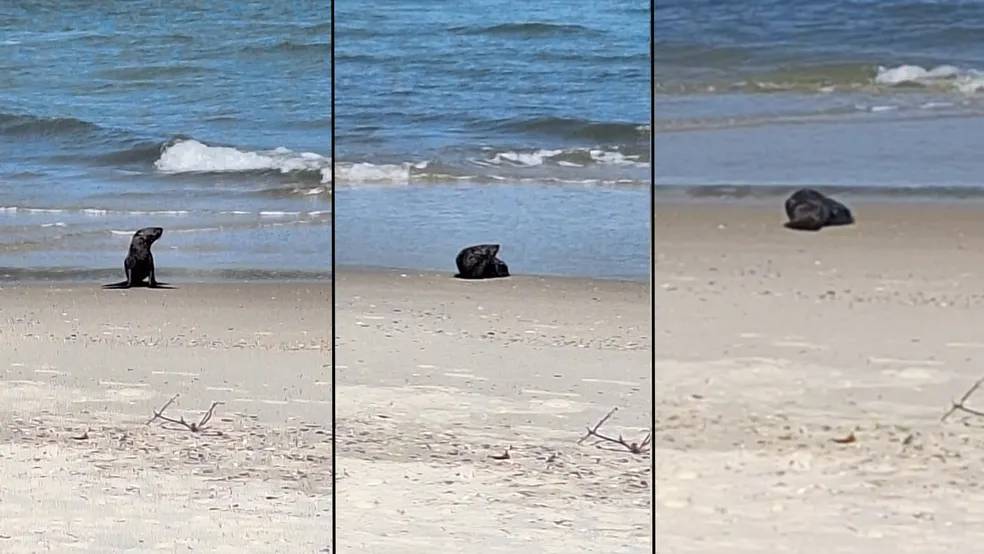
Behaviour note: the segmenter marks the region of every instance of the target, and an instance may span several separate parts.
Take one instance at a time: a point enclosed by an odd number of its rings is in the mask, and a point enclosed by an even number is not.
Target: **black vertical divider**
[[[651,343],[651,385],[652,389],[651,424],[650,428],[653,438],[650,450],[651,477],[652,485],[651,489],[652,529],[651,543],[654,552],[658,552],[656,525],[656,493],[657,479],[655,461],[656,456],[655,435],[656,424],[655,347],[654,343],[656,322],[655,313],[655,273],[654,269],[655,257],[655,108],[655,0],[650,0],[650,31],[649,36],[650,86],[650,216],[649,240],[650,244],[650,295],[651,327],[650,331]]]
[[[331,12],[330,35],[330,82],[331,90],[330,94],[331,114],[330,122],[331,142],[330,152],[331,160],[331,197],[330,201],[331,253],[331,350],[330,358],[331,374],[331,466],[330,470],[331,474],[331,552],[338,552],[337,543],[336,461],[337,457],[336,440],[336,352],[336,286],[335,256],[336,242],[336,217],[335,186],[336,182],[335,165],[336,161],[335,106],[335,5],[334,0],[330,0]]]

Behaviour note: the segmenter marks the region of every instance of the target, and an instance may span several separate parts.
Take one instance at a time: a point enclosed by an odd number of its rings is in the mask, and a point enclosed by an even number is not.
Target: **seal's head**
[[[135,232],[130,243],[130,255],[144,256],[149,254],[151,245],[163,235],[163,228],[159,227],[146,227]]]
[[[147,244],[151,244],[160,238],[163,233],[163,228],[159,227],[147,227],[139,230],[134,234],[133,239],[138,241],[138,239]]]

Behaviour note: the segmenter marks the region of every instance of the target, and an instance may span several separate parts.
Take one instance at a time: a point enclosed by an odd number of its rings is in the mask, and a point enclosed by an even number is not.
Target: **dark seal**
[[[151,245],[163,235],[163,229],[159,227],[147,227],[139,230],[133,235],[129,248],[129,252],[124,261],[124,269],[127,280],[117,283],[104,285],[104,288],[127,288],[144,285],[144,280],[149,278],[149,288],[162,288],[167,284],[156,281],[154,261],[151,251]]]
[[[459,272],[455,277],[466,279],[481,279],[503,277],[509,276],[508,267],[504,262],[496,257],[500,246],[496,245],[476,245],[465,248],[456,256],[456,264]]]
[[[855,222],[849,209],[841,203],[834,200],[813,189],[800,189],[791,195],[785,202],[785,210],[789,220],[785,225],[790,229],[817,231],[826,226],[850,225]]]

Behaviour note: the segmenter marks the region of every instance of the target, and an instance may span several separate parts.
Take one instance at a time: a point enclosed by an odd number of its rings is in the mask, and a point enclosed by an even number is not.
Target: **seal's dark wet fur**
[[[508,267],[504,262],[496,257],[500,246],[496,245],[476,245],[465,248],[456,256],[456,264],[459,272],[455,277],[466,279],[483,279],[509,276]]]
[[[123,289],[138,286],[146,286],[150,288],[169,288],[166,283],[156,281],[154,261],[150,246],[163,235],[163,228],[157,227],[147,227],[139,230],[133,235],[124,264],[126,280],[116,283],[104,285],[103,288]],[[149,283],[143,282],[149,278]]]
[[[791,195],[785,202],[785,210],[789,220],[784,226],[792,229],[816,231],[826,226],[848,225],[854,223],[854,219],[849,209],[841,203],[834,200],[813,189],[800,189]]]

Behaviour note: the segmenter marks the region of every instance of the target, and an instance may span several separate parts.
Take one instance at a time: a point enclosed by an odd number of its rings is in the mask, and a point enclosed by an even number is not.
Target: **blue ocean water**
[[[0,277],[38,270],[53,275],[118,269],[130,232],[139,227],[158,224],[167,230],[155,249],[161,267],[183,275],[211,269],[222,274],[281,275],[327,272],[330,262],[330,4],[325,1],[191,3],[138,0],[126,3],[41,1],[0,3]],[[553,0],[524,6],[497,0],[470,0],[453,6],[423,0],[336,3],[337,200],[339,263],[449,270],[458,247],[477,241],[503,242],[503,252],[514,252],[514,272],[644,278],[648,271],[649,89],[648,2],[606,1],[579,5]],[[393,252],[426,251],[417,257]]]
[[[735,3],[717,0],[668,0],[655,3],[655,157],[657,185],[686,187],[716,185],[723,190],[746,191],[757,187],[838,186],[871,192],[908,191],[925,195],[980,192],[984,186],[978,152],[984,135],[984,2],[964,0],[755,0]]]
[[[476,242],[502,242],[502,254],[514,272],[644,279],[648,275],[650,122],[649,2],[611,0],[575,3],[560,0],[520,3],[497,0],[467,0],[452,4],[421,0],[385,0],[370,4],[336,1],[337,262],[341,265],[377,265],[453,271],[457,249]]]
[[[190,273],[208,268],[224,272],[267,275],[279,272],[325,275],[330,266],[330,4],[325,0],[278,2],[59,2],[45,0],[0,2],[0,266],[9,277],[32,271],[69,274],[111,268],[118,274],[131,231],[142,226],[159,225],[167,230],[155,249],[161,269]]]

